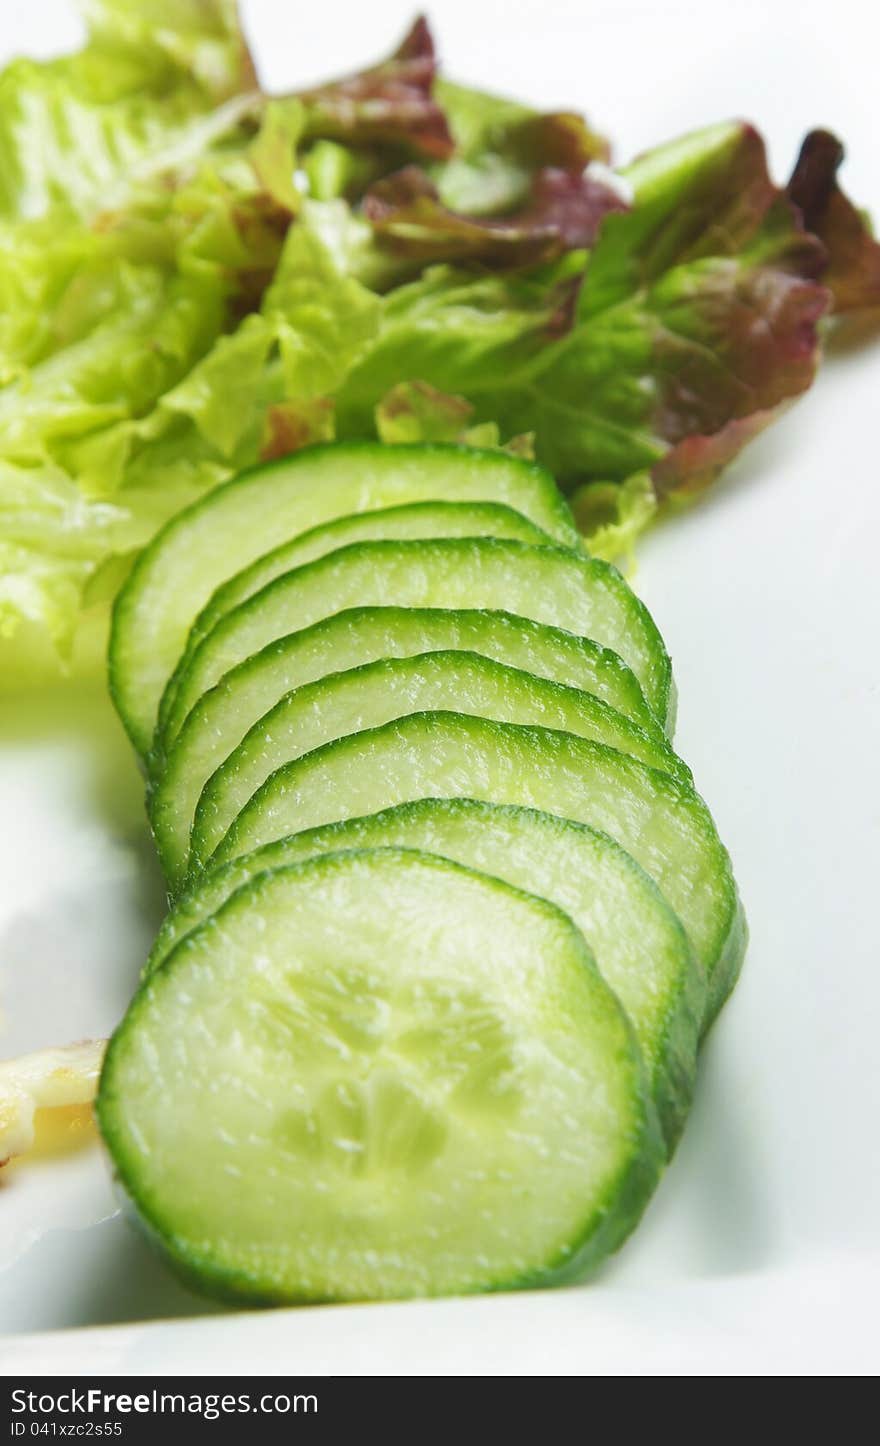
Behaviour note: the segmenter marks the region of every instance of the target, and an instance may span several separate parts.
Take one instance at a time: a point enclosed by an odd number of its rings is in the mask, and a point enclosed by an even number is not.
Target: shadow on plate
[[[763,1144],[741,1109],[742,1094],[736,1078],[737,1057],[725,1047],[723,1017],[704,1046],[693,1108],[675,1156],[638,1230],[601,1275],[605,1282],[638,1287],[652,1282],[738,1275],[760,1270],[780,1255],[780,1243],[771,1203],[762,1189],[765,1173],[762,1167]]]
[[[215,1314],[224,1307],[192,1294],[176,1280],[156,1253],[128,1221],[119,1214],[83,1231],[56,1230],[46,1235],[3,1275],[3,1296],[17,1333],[68,1329]],[[52,1289],[34,1290],[36,1280],[54,1283]]]
[[[0,699],[0,748],[18,745],[57,745],[75,749],[82,757],[93,812],[103,817],[114,832],[142,837],[146,852],[149,846],[143,800],[144,785],[133,750],[114,711],[106,686],[101,682],[61,682]]]
[[[153,930],[166,912],[166,891],[149,832],[144,803],[144,781],[133,750],[116,715],[103,682],[67,682],[32,690],[16,697],[0,697],[0,748],[38,746],[71,750],[71,772],[77,792],[76,803],[83,820],[105,827],[108,838],[130,850],[136,861],[136,890],[128,902]]]

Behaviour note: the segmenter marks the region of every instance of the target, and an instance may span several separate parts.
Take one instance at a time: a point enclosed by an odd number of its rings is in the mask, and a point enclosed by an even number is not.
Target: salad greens
[[[612,174],[606,141],[574,113],[547,114],[437,79],[431,33],[420,19],[388,61],[312,89],[271,98],[260,90],[232,0],[86,0],[88,43],[79,54],[47,63],[16,60],[0,76],[0,634],[4,678],[14,685],[58,656],[85,667],[84,636],[100,640],[107,604],[137,552],[169,516],[242,467],[325,439],[377,437],[386,442],[457,438],[533,452],[559,476],[594,550],[624,551],[661,507],[703,488],[781,406],[808,388],[818,363],[820,324],[826,313],[880,305],[880,247],[835,180],[842,148],[824,131],[808,136],[787,190],[772,184],[760,136],[743,123],[721,124],[662,146]]]

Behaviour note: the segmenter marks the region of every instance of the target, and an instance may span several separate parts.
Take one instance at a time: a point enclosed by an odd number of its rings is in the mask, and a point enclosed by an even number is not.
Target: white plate
[[[673,651],[682,702],[678,738],[733,854],[753,934],[743,979],[706,1049],[696,1106],[681,1148],[638,1233],[596,1284],[560,1293],[421,1304],[224,1316],[179,1288],[119,1216],[96,1148],[8,1170],[0,1187],[0,1368],[5,1370],[280,1371],[411,1374],[873,1373],[878,1367],[873,1305],[880,1278],[879,1052],[880,981],[874,916],[880,843],[877,535],[880,529],[876,418],[880,383],[880,345],[834,349],[814,391],[754,446],[710,499],[645,542],[637,581]],[[768,132],[779,172],[789,165],[801,133],[815,122],[838,128],[851,150],[845,179],[856,198],[880,213],[875,137],[878,23],[861,4],[674,3],[663,5],[517,0],[492,5],[437,0],[432,9],[450,74],[506,88],[547,105],[582,105],[618,139],[618,155],[731,112],[750,115]],[[161,887],[144,828],[137,771],[104,695],[61,694],[52,708],[4,704],[0,730],[0,970],[3,1054],[109,1030],[127,1001],[161,910]],[[409,3],[326,4],[303,19],[271,0],[244,5],[269,81],[280,85],[357,63],[381,50],[406,20]],[[14,7],[10,46],[34,51],[68,36],[48,23],[64,6]]]

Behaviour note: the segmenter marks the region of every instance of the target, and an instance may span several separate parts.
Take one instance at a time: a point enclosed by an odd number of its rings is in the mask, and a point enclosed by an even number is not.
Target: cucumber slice
[[[620,654],[637,676],[647,701],[661,722],[668,716],[671,666],[655,624],[614,567],[576,552],[495,539],[454,539],[410,542],[377,541],[351,545],[281,577],[223,617],[169,684],[173,694],[160,741],[168,751],[192,707],[226,672],[279,637],[353,606],[385,606],[502,609],[588,637]]]
[[[187,657],[225,614],[283,574],[351,543],[373,540],[414,540],[435,537],[490,536],[513,539],[539,545],[551,544],[552,539],[521,514],[500,503],[421,502],[349,515],[310,530],[284,543],[235,575],[218,588],[193,624],[183,656]]]
[[[190,627],[219,584],[286,539],[346,514],[428,500],[501,502],[521,513],[558,542],[571,547],[580,543],[573,519],[550,474],[536,465],[503,453],[442,445],[389,447],[371,443],[347,443],[318,447],[246,473],[217,488],[172,519],[139,557],[114,607],[109,656],[111,690],[120,716],[137,750],[145,756],[150,747],[162,691],[182,651]]]
[[[467,652],[448,651],[380,661],[333,675],[290,693],[256,724],[206,784],[195,810],[190,841],[190,867],[195,873],[205,866],[238,814],[269,776],[287,763],[333,740],[418,712],[447,709],[513,723],[536,723],[598,741],[690,782],[691,774],[664,739],[656,740],[592,695]],[[179,856],[185,850],[189,817],[181,809],[173,779],[169,788],[159,787],[153,824],[168,853]]]
[[[368,608],[348,610],[274,643],[235,668],[201,698],[187,718],[151,790],[150,811],[157,843],[168,876],[177,873],[186,857],[193,814],[204,785],[252,727],[290,691],[330,674],[388,657],[405,657],[435,650],[459,649],[473,652],[596,695],[661,743],[665,735],[645,702],[636,678],[617,655],[573,634],[505,613],[470,610]]]
[[[438,854],[547,899],[568,914],[584,935],[602,974],[631,1020],[648,1069],[649,1085],[670,1150],[679,1136],[692,1095],[699,1024],[705,1009],[705,982],[693,958],[683,927],[657,888],[635,861],[609,838],[581,824],[530,809],[489,804],[469,799],[424,799],[371,816],[325,826],[280,840],[210,873],[173,909],[163,924],[147,966],[147,973],[158,967],[180,939],[217,910],[229,896],[257,873],[290,865],[319,854],[354,849],[394,846]]]
[[[615,838],[653,878],[681,920],[709,982],[709,1018],[713,1017],[735,982],[745,943],[744,923],[728,857],[704,803],[689,785],[609,748],[562,731],[499,722],[447,712],[426,712],[332,742],[275,772],[250,800],[212,857],[216,867],[271,841],[328,822],[374,813],[386,807],[424,797],[472,797],[500,803],[521,804],[589,824]]]
[[[641,1059],[626,1016],[596,969],[580,932],[555,906],[432,855],[379,850],[332,855],[254,879],[179,945],[164,967],[145,982],[109,1047],[97,1102],[100,1125],[125,1189],[175,1264],[207,1288],[257,1301],[362,1300],[510,1288],[574,1277],[601,1261],[632,1229],[658,1176],[663,1156],[659,1130],[644,1091]]]

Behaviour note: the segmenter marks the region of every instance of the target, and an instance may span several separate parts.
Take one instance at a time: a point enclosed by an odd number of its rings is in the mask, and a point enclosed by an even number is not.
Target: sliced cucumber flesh
[[[99,1121],[123,1183],[149,1227],[180,1269],[223,1292],[263,1301],[374,1299],[504,1288],[571,1277],[599,1261],[633,1228],[663,1160],[659,1132],[644,1096],[641,1060],[624,1012],[594,966],[581,934],[559,909],[500,882],[432,856],[380,850],[331,855],[254,879],[179,945],[165,965],[145,982],[109,1047],[98,1102]]]
[[[501,453],[450,446],[387,447],[369,442],[322,446],[246,473],[217,488],[169,521],[139,558],[117,600],[114,612],[109,655],[111,688],[119,712],[136,748],[145,757],[151,746],[161,694],[182,652],[190,627],[219,585],[285,540],[338,517],[357,512],[427,500],[500,502],[517,510],[563,546],[579,546],[579,537],[569,510],[550,475],[536,465]]]
[[[192,709],[167,757],[156,761],[150,808],[157,843],[166,871],[171,877],[184,865],[192,820],[203,786],[257,722],[288,693],[327,675],[384,658],[410,656],[433,650],[464,649],[592,693],[628,718],[661,745],[666,737],[643,698],[637,680],[618,655],[574,634],[505,613],[471,610],[391,608],[350,609],[277,641],[226,674]]]
[[[547,899],[567,913],[585,936],[602,974],[631,1020],[647,1066],[651,1092],[670,1147],[678,1138],[692,1094],[699,1025],[705,1011],[705,982],[693,959],[682,925],[647,874],[613,840],[581,824],[527,808],[494,805],[470,799],[424,799],[376,814],[303,832],[268,845],[204,877],[169,913],[147,966],[149,971],[159,966],[179,940],[218,909],[233,892],[257,873],[290,865],[319,854],[352,849],[395,846],[438,854]]]
[[[110,685],[124,723],[148,767],[150,815],[170,883],[180,896],[157,940],[138,993],[108,1049],[97,1105],[101,1129],[134,1206],[178,1269],[204,1287],[252,1301],[375,1299],[516,1287],[576,1278],[617,1247],[635,1223],[678,1136],[692,1095],[698,1041],[737,979],[746,930],[728,857],[688,772],[669,745],[675,703],[669,658],[652,619],[614,568],[587,556],[552,478],[521,460],[466,448],[348,444],[317,448],[220,487],[164,528],[136,564],[113,612]]]
[[[194,623],[187,640],[185,658],[225,614],[283,574],[351,543],[373,540],[415,540],[439,537],[487,536],[512,539],[539,545],[551,544],[552,539],[527,518],[504,504],[430,501],[351,514],[310,530],[284,543],[239,572],[219,587]]]
[[[609,748],[562,731],[497,722],[446,712],[427,712],[330,743],[275,772],[245,807],[211,859],[216,867],[278,838],[326,823],[372,813],[423,797],[472,797],[493,802],[524,805],[585,823],[612,836],[652,877],[681,920],[709,982],[709,1013],[712,1017],[736,980],[744,946],[744,924],[728,857],[704,803],[689,785]]]
[[[484,538],[407,542],[381,541],[353,544],[283,576],[223,617],[169,684],[172,699],[160,740],[167,751],[197,700],[229,670],[280,637],[354,606],[388,606],[502,609],[588,637],[619,654],[637,676],[649,705],[662,723],[667,718],[670,698],[670,663],[661,639],[650,616],[613,566],[568,550]]]
[[[191,869],[203,868],[235,818],[268,776],[289,761],[332,740],[414,713],[434,709],[449,709],[515,723],[536,723],[598,740],[690,782],[690,774],[665,740],[650,736],[594,696],[466,651],[438,651],[409,658],[385,659],[327,677],[288,694],[255,725],[205,785],[192,820],[181,811],[178,791],[164,779],[154,798],[153,820],[157,838],[166,843],[164,856],[184,856],[190,822],[189,859]]]

